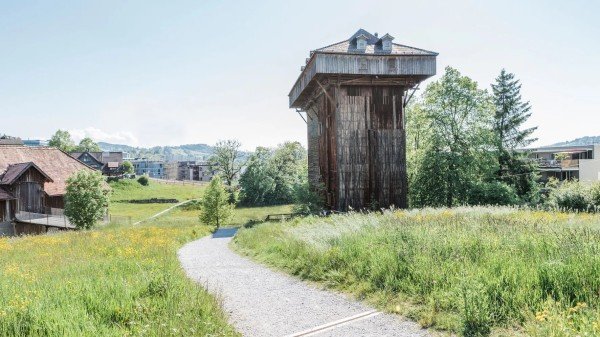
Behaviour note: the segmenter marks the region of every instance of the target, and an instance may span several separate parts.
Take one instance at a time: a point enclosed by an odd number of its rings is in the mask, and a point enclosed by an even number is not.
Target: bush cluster
[[[576,212],[597,212],[600,208],[600,183],[590,184],[586,184],[575,181],[565,181],[550,191],[547,203],[550,207],[561,210]]]
[[[144,186],[148,186],[149,184],[149,178],[145,175],[141,175],[137,180],[140,185]]]

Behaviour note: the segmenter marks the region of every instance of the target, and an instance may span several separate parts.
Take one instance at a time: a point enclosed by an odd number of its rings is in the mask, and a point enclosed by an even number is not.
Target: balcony
[[[61,209],[45,207],[45,213],[31,212],[19,210],[15,215],[16,220],[21,223],[25,223],[55,227],[59,228],[72,229],[76,228],[68,219],[64,214],[64,211]]]
[[[579,169],[579,159],[564,159],[560,160],[554,159],[537,158],[535,160],[541,169]]]

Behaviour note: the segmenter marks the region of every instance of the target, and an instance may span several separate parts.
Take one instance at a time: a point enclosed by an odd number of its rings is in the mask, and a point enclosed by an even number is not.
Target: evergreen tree
[[[520,91],[521,87],[519,80],[515,79],[515,75],[502,69],[500,74],[496,79],[496,83],[492,85],[495,110],[493,128],[499,168],[497,172],[499,180],[513,187],[519,196],[526,201],[533,201],[536,189],[536,167],[531,161],[527,160],[525,153],[517,151],[518,148],[526,147],[537,140],[531,136],[538,127],[523,128],[523,124],[529,119],[531,115],[529,102],[523,102]]]

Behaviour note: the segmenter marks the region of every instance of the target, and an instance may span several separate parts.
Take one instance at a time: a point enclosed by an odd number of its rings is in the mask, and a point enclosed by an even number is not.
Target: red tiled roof
[[[66,180],[75,173],[81,170],[92,170],[74,158],[56,148],[48,147],[3,146],[0,146],[0,172],[3,173],[7,170],[9,166],[14,164],[32,162],[53,181],[51,182],[45,182],[44,189],[47,194],[52,196],[65,194],[66,190]]]

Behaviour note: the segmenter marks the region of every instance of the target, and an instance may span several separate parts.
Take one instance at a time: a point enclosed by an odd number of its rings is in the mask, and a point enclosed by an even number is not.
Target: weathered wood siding
[[[416,56],[392,55],[388,56],[374,55],[350,55],[328,54],[318,54],[316,58],[316,72],[319,73],[329,74],[333,73],[338,74],[359,74],[382,75],[391,75],[430,76],[435,75],[436,69],[436,56]]]
[[[398,130],[369,130],[369,142],[371,150],[370,155],[370,162],[372,166],[370,183],[373,193],[372,197],[378,207],[385,207],[394,206],[402,208],[407,208],[407,189],[408,187],[406,165],[405,148],[405,130],[396,129]]]
[[[50,208],[54,208],[63,209],[65,208],[64,196],[50,196],[46,195],[45,198],[45,206]]]
[[[304,97],[308,96],[312,92],[315,85],[313,80],[318,74],[363,75],[373,75],[407,77],[421,77],[423,78],[435,75],[436,71],[436,56],[432,55],[367,55],[345,54],[314,53],[310,60],[295,83],[289,94],[289,107],[301,107],[302,104],[298,104],[300,96]]]
[[[15,228],[13,222],[12,222],[14,214],[14,210],[15,200],[0,200],[0,236],[11,236],[15,235]]]
[[[16,211],[25,211],[37,213],[44,213],[45,203],[44,197],[45,195],[43,188],[46,179],[40,172],[33,168],[30,168],[20,176],[8,189],[16,198]]]
[[[309,111],[308,132],[309,182],[314,186],[322,183],[327,191],[327,200],[330,207],[340,210],[368,208],[373,205],[380,207],[388,207],[392,205],[399,207],[406,207],[406,195],[407,189],[405,149],[404,115],[402,107],[404,88],[397,86],[378,87],[364,86],[333,86],[328,90],[329,96],[323,94]]]

